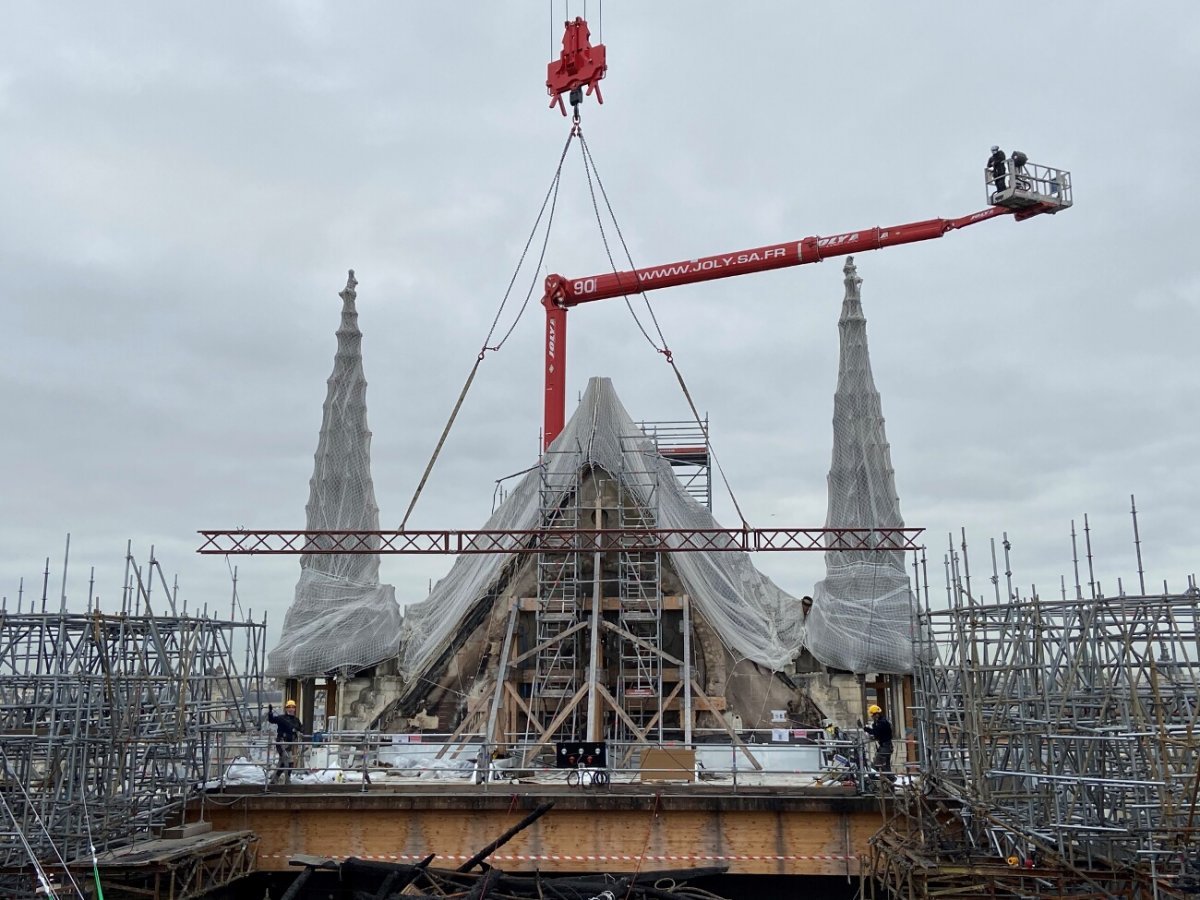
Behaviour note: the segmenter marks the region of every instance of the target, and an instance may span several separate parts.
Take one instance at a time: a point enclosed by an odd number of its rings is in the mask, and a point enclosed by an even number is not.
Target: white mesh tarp
[[[827,551],[827,576],[815,588],[812,610],[805,623],[799,602],[755,569],[747,555],[739,552],[679,553],[667,557],[694,604],[734,654],[774,670],[783,669],[805,645],[822,664],[856,672],[904,673],[912,670],[910,588],[901,552]],[[487,602],[507,568],[522,565],[524,557],[502,554],[461,556],[425,600],[410,606],[402,618],[391,586],[379,584],[377,554],[303,555],[300,576],[279,644],[268,656],[268,674],[273,677],[302,677],[365,668],[397,655],[402,675],[421,678],[451,645],[476,607]],[[670,468],[625,412],[608,378],[592,378],[577,411],[543,459],[544,468],[529,472],[483,527],[487,530],[530,529],[541,525],[541,480],[562,484],[567,476],[594,465],[621,479],[666,529],[719,527],[709,512],[683,491]],[[840,320],[841,352],[834,418],[833,459],[829,476],[828,527],[903,527],[879,398],[871,372],[857,276],[851,260],[846,263],[846,295]],[[380,524],[370,473],[370,442],[353,276],[346,287],[334,369],[330,378],[307,510],[307,529],[376,531]]]
[[[815,658],[829,666],[858,673],[906,673],[912,671],[912,597],[901,551],[828,551],[826,555],[827,576],[816,586],[808,626],[807,646]],[[828,527],[903,527],[879,395],[872,376],[860,292],[861,281],[850,257],[844,266],[846,292],[839,321],[840,361],[834,407],[832,464],[828,478]]]
[[[540,526],[540,488],[543,476],[551,484],[562,484],[572,472],[596,465],[618,479],[656,514],[659,528],[719,527],[709,512],[684,491],[670,468],[624,410],[608,378],[592,378],[575,414],[543,458],[548,471],[531,470],[487,522],[484,529],[526,529]],[[800,651],[804,630],[800,603],[755,569],[746,553],[726,551],[674,553],[667,557],[693,601],[694,607],[722,638],[736,657],[750,659],[776,671],[784,668]],[[447,648],[474,606],[485,600],[502,575],[504,565],[519,565],[517,560],[500,555],[461,556],[425,601],[406,608],[401,651],[401,672],[408,678],[421,677]]]
[[[271,677],[313,677],[341,670],[356,671],[393,657],[402,619],[392,586],[379,584],[379,555],[372,553],[360,554],[305,554],[300,558],[301,574],[284,623],[279,644],[268,656],[267,675]],[[352,270],[346,288],[340,293],[343,303],[334,367],[330,375],[306,513],[308,530],[379,530],[379,518],[370,471],[370,439],[366,411],[366,385],[361,356],[361,335],[357,322],[355,280]]]

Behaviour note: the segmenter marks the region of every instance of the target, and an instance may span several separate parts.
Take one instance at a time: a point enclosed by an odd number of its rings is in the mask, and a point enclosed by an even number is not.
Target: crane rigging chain
[[[617,271],[596,193],[598,187],[627,260],[632,268],[632,258],[581,127],[580,118],[581,88],[573,88],[570,97],[573,110],[572,124],[550,184],[514,271],[486,336],[428,461],[398,529],[404,530],[437,462],[482,362],[489,351],[498,352],[507,341],[526,310],[544,259],[554,218],[562,172],[572,141],[578,137],[593,210],[612,271]],[[667,343],[660,324],[645,294],[639,292],[650,316],[661,344],[656,343],[638,317],[627,295],[624,299],[631,316],[648,343],[670,364],[694,418],[704,435],[711,456],[743,527],[748,524],[716,454],[712,449],[707,427],[701,418],[682,374]],[[491,341],[544,216],[546,225],[534,275],[520,309],[500,340],[493,345]]]
[[[561,152],[553,178],[544,198],[534,223],[484,341],[416,488],[399,527],[403,531],[420,497],[483,360],[488,351],[499,351],[511,335],[524,313],[535,288],[545,255],[557,205],[557,200],[562,171],[571,143],[579,134],[577,117]],[[494,346],[490,343],[543,218],[547,211],[547,205],[550,210],[538,259],[528,291],[519,311],[499,341]]]
[[[749,526],[712,444],[707,425],[701,418],[682,373],[675,361],[649,299],[643,291],[636,291],[645,304],[661,344],[656,344],[636,314],[628,295],[623,297],[632,318],[646,340],[671,366],[696,423],[704,436],[709,454],[721,477],[723,485],[744,528]],[[600,193],[631,270],[636,269],[630,253],[587,142],[580,131],[580,145],[594,213],[611,270],[616,275],[617,270],[598,205],[595,187],[599,187]]]
[[[617,271],[596,194],[597,185],[629,265],[633,268],[632,258],[581,128],[581,108],[585,93],[603,103],[599,83],[606,75],[606,49],[603,43],[591,44],[586,15],[566,21],[560,57],[548,64],[546,86],[551,98],[551,108],[557,105],[566,116],[562,95],[566,92],[572,109],[571,127],[546,196],[491,326],[422,475],[400,525],[400,531],[404,529],[419,499],[487,352],[499,350],[512,333],[527,307],[544,259],[554,216],[563,166],[572,141],[578,137],[593,210],[612,272]],[[706,424],[702,420],[649,301],[643,290],[630,291],[641,296],[659,339],[657,344],[638,317],[628,295],[624,296],[627,308],[646,341],[670,364],[690,409],[705,438],[706,444],[743,526],[748,527],[736,498],[712,447]],[[550,208],[538,263],[534,270],[534,278],[519,311],[500,341],[492,346],[491,341],[548,204]]]

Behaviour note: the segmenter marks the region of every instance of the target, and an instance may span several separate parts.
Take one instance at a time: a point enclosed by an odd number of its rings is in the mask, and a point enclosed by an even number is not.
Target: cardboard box
[[[650,747],[641,751],[640,780],[644,783],[667,782],[695,782],[696,754],[694,750],[683,748],[666,748]]]

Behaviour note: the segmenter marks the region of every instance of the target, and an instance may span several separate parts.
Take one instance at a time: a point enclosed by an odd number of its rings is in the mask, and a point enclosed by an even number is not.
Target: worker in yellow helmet
[[[867,710],[870,720],[864,729],[877,743],[877,747],[873,761],[874,768],[891,782],[895,783],[895,777],[892,773],[891,762],[893,751],[893,726],[883,713],[881,706],[872,703]]]
[[[285,712],[281,715],[275,715],[273,705],[268,705],[268,721],[276,726],[277,731],[275,745],[278,755],[278,764],[270,779],[270,783],[276,783],[282,773],[285,779],[285,784],[290,784],[290,778],[300,750],[300,739],[304,732],[303,725],[297,714],[297,705],[295,699],[288,699],[285,704]]]

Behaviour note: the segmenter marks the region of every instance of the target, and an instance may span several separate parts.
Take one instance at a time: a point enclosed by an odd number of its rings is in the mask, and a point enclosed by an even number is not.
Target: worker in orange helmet
[[[864,729],[877,743],[877,747],[873,762],[874,768],[894,783],[896,777],[892,774],[891,761],[893,750],[893,729],[891,723],[884,715],[880,706],[872,703],[867,710],[870,721]]]
[[[285,784],[290,784],[290,779],[300,748],[299,741],[304,732],[302,723],[296,714],[297,707],[296,700],[288,699],[285,704],[285,712],[281,715],[275,716],[273,704],[268,706],[268,721],[276,726],[277,731],[275,745],[278,755],[278,764],[270,779],[271,784],[277,783],[280,775],[284,776]]]

